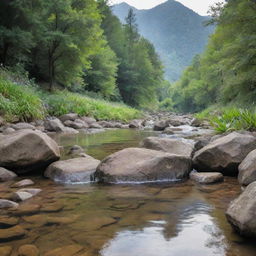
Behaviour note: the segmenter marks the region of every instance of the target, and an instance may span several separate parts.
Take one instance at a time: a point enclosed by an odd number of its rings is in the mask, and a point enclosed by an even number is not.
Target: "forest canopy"
[[[42,87],[48,85],[51,92],[57,88],[66,88],[72,91],[82,93],[90,91],[105,99],[121,101],[133,106],[146,108],[155,106],[161,97],[161,89],[166,83],[163,78],[163,67],[153,45],[139,34],[136,23],[136,18],[132,10],[128,13],[126,24],[122,25],[116,16],[112,12],[106,1],[102,0],[97,1],[93,0],[2,0],[0,4],[0,62],[2,66],[14,69],[23,69],[28,72],[30,77],[35,79]]]

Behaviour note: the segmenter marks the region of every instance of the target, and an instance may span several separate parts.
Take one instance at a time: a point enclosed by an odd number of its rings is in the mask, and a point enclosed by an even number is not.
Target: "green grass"
[[[8,121],[31,121],[45,118],[46,115],[58,116],[72,112],[84,116],[90,116],[100,120],[105,120],[128,121],[140,117],[142,113],[139,111],[124,104],[111,102],[99,99],[94,99],[87,96],[67,91],[57,91],[51,94],[41,90],[35,84],[33,81],[17,73],[2,69],[0,69],[0,116],[2,116]]]
[[[41,100],[32,87],[24,85],[23,86],[15,84],[15,83],[8,80],[1,76],[0,79],[0,114],[8,121],[18,120],[23,121],[30,121],[36,119],[40,119],[44,118],[45,114],[45,109]]]
[[[233,107],[218,107],[218,110],[216,110],[216,106],[213,108],[204,110],[204,111],[198,114],[196,114],[196,117],[200,119],[207,119],[218,133],[222,133],[240,130],[256,131],[256,110],[254,109],[243,108]]]
[[[141,113],[135,109],[122,104],[110,102],[98,99],[93,99],[87,96],[79,94],[66,91],[60,91],[53,94],[44,94],[44,101],[48,107],[48,111],[50,115],[57,116],[73,112],[78,114],[82,116],[91,116],[99,120],[105,120],[128,121],[140,117]]]

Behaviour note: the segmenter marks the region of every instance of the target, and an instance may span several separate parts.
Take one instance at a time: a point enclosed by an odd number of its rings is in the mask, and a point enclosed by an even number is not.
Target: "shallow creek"
[[[24,210],[19,212],[0,212],[18,218],[20,226],[27,230],[25,237],[16,240],[0,242],[0,246],[11,245],[14,249],[12,255],[16,255],[16,249],[21,245],[29,243],[35,244],[39,248],[41,255],[50,250],[72,244],[79,244],[84,248],[75,255],[92,256],[183,256],[256,256],[256,248],[255,241],[247,242],[235,234],[225,218],[225,211],[230,201],[234,199],[240,192],[240,187],[235,178],[226,178],[224,183],[208,186],[196,185],[189,181],[175,183],[124,185],[99,185],[95,184],[65,185],[56,184],[49,180],[38,177],[32,177],[37,187],[39,187],[44,191],[34,198],[23,203]],[[82,146],[86,149],[86,153],[100,159],[116,151],[127,147],[138,146],[140,140],[155,133],[149,131],[127,130],[110,130],[102,133],[86,135],[82,134],[69,136],[60,136],[55,139],[64,147],[63,159],[68,149],[75,144]],[[4,193],[6,185],[0,185],[0,193]],[[66,252],[65,256],[73,255]]]

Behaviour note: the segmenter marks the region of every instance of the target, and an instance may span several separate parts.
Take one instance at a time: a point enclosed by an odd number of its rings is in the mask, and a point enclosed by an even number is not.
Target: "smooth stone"
[[[12,252],[12,247],[8,246],[2,246],[4,247],[0,247],[0,255],[3,256],[10,256]]]
[[[0,228],[5,228],[14,226],[18,224],[19,220],[18,218],[6,216],[0,216]]]
[[[0,236],[0,240],[1,242],[6,241],[18,239],[24,237],[26,234],[26,232],[21,226],[17,225],[16,226],[9,228],[5,229],[1,229]]]
[[[68,134],[77,134],[80,132],[75,129],[70,127],[65,127],[63,131],[63,133]]]
[[[0,209],[7,208],[16,208],[18,207],[18,203],[8,200],[4,199],[0,199]]]
[[[137,129],[141,128],[142,124],[142,120],[132,120],[129,124],[129,128],[136,129]]]
[[[256,186],[256,182],[252,182],[254,183],[249,184],[239,197],[232,201],[228,208],[226,215],[228,220],[235,229],[239,233],[244,236],[252,237],[256,238]]]
[[[38,171],[39,168],[43,168],[47,166],[60,158],[60,152],[57,143],[47,135],[39,131],[27,130],[20,130],[10,135],[5,135],[0,137],[0,166],[13,170],[16,173],[23,173],[31,171]]]
[[[70,245],[59,248],[57,248],[48,252],[43,255],[45,256],[71,256],[76,255],[85,248],[80,245],[76,244],[72,244],[74,245]]]
[[[17,202],[24,201],[31,198],[32,196],[33,198],[33,195],[27,192],[19,191],[15,192],[12,194],[12,200],[16,201]]]
[[[16,184],[14,184],[10,186],[15,188],[27,186],[34,185],[34,182],[30,179],[24,179],[20,181],[15,183]]]
[[[43,191],[41,190],[43,189],[33,188],[24,188],[17,190],[20,192],[26,192],[32,194],[34,196]]]
[[[30,244],[25,244],[27,245],[23,245],[19,247],[18,252],[18,256],[39,256],[39,252],[38,248],[34,245]]]
[[[168,153],[189,157],[191,157],[194,147],[194,143],[188,140],[182,139],[175,139],[165,138],[153,137],[149,137],[145,139],[144,139],[142,143],[141,144],[142,147],[150,149],[155,150],[163,151]]]
[[[95,123],[96,123],[96,119],[92,117],[88,117],[84,116],[85,117],[81,117],[82,120],[88,124]]]
[[[191,159],[187,157],[181,156],[159,151],[141,148],[126,148],[111,155],[107,157],[101,162],[96,171],[94,175],[94,180],[101,182],[113,183],[124,182],[143,182],[168,181],[173,180],[182,179],[187,177],[191,169]]]
[[[89,156],[87,157],[83,157],[75,158],[67,160],[59,161],[52,164],[48,167],[45,173],[45,177],[47,177],[57,182],[65,183],[86,182],[90,182],[91,178],[91,176],[95,171],[100,161]]]
[[[256,181],[256,150],[253,150],[253,151],[249,153],[239,166],[238,168],[239,170],[238,180],[241,185],[245,185],[246,186],[255,181]]]
[[[68,113],[70,114],[65,114],[59,117],[59,119],[63,122],[68,121],[66,120],[74,121],[79,118],[78,114],[74,113]]]
[[[89,124],[89,128],[96,129],[102,129],[103,127],[97,123],[95,122],[96,123],[91,123]]]
[[[256,148],[256,137],[248,134],[242,134],[235,132],[232,133],[217,139],[211,142],[206,146],[196,152],[193,158],[194,165],[196,170],[202,171],[206,170],[209,171],[220,172],[226,175],[238,175],[238,168],[239,164],[243,161],[247,154]]]
[[[210,184],[220,182],[224,180],[224,177],[222,173],[214,172],[198,172],[194,171],[190,173],[190,179],[195,181],[201,184]]]
[[[7,127],[3,132],[4,135],[8,135],[14,133],[16,130],[10,127]]]
[[[27,123],[19,123],[15,124],[12,124],[11,127],[16,130],[29,129],[35,130],[35,126]]]
[[[46,120],[45,119],[44,123],[45,130],[52,132],[64,132],[65,128],[65,127],[62,123],[58,118],[52,118],[54,119]]]
[[[16,178],[18,176],[15,173],[4,168],[0,167],[0,182],[3,182],[11,180]]]
[[[165,128],[169,127],[169,125],[167,121],[166,120],[163,120],[156,122],[153,127],[153,130],[156,131],[164,131],[165,129]]]

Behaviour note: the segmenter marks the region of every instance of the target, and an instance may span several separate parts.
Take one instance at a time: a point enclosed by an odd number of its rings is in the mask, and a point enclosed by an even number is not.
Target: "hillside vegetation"
[[[51,93],[40,90],[39,86],[32,81],[24,77],[23,75],[0,69],[0,115],[4,117],[8,121],[29,121],[42,119],[50,115],[53,116],[58,116],[69,113],[76,113],[82,116],[90,116],[95,118],[98,120],[111,120],[126,121],[140,117],[141,113],[135,109],[119,103],[108,102],[100,99],[94,99],[85,95],[70,92],[66,90],[64,91],[56,91]]]
[[[152,44],[138,33],[136,22],[136,18],[132,11],[127,15],[126,22],[123,26],[115,15],[114,17],[106,0],[36,0],[32,1],[14,0],[1,0],[0,5],[0,63],[3,67],[24,69],[24,72],[28,72],[30,78],[34,78],[39,85],[48,83],[49,91],[53,92],[57,88],[66,89],[70,91],[83,94],[90,91],[107,100],[123,102],[132,106],[142,108],[156,108],[160,97],[160,92],[164,83],[163,74],[163,66]]]

